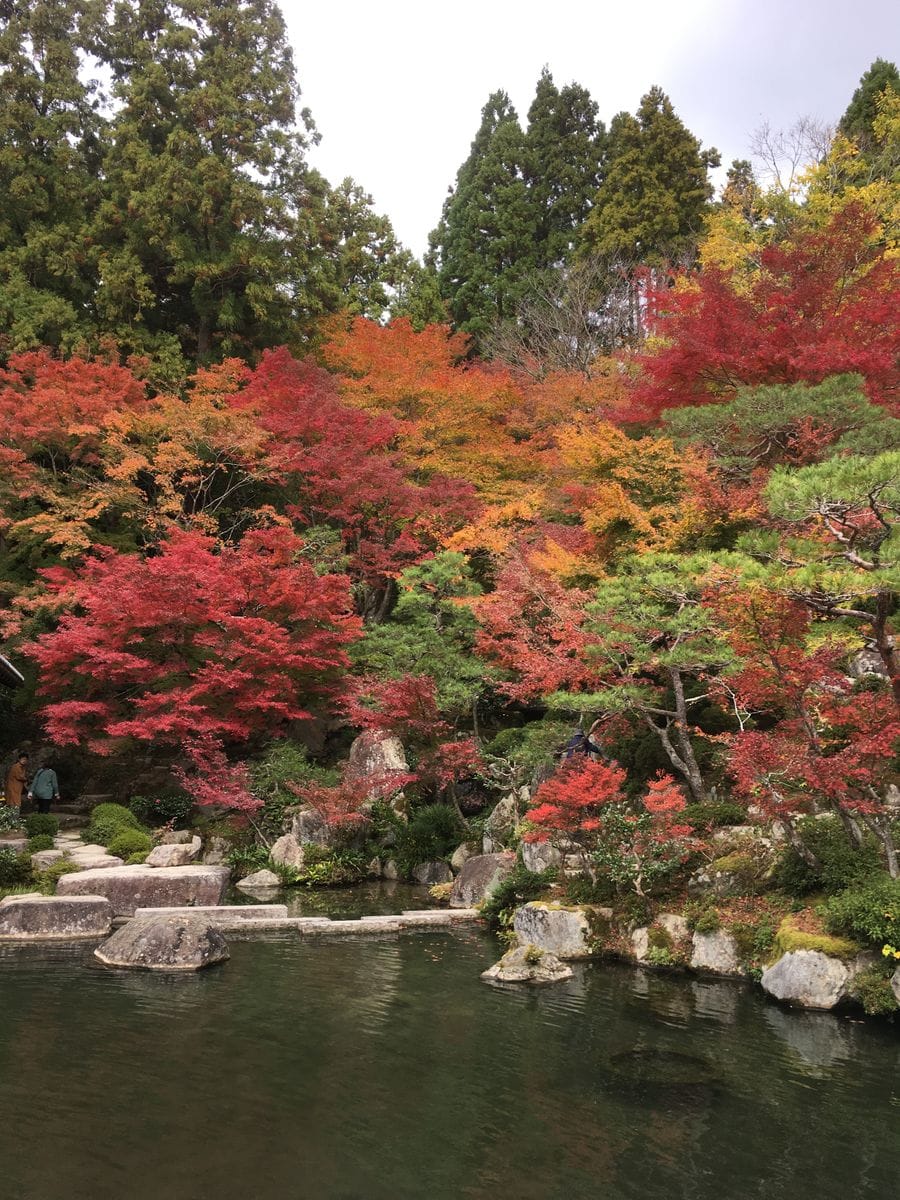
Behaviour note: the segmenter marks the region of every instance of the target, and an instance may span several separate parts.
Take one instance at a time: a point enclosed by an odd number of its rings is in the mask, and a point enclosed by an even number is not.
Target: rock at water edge
[[[508,877],[515,868],[516,856],[510,852],[475,856],[466,861],[454,882],[449,903],[452,908],[467,908],[477,906],[490,896],[500,883]]]
[[[196,971],[226,960],[229,956],[227,943],[220,929],[205,918],[179,915],[175,916],[153,916],[133,919],[117,931],[94,952],[97,959],[109,966],[156,970],[185,970]]]
[[[235,885],[239,889],[247,891],[262,891],[279,888],[283,885],[278,875],[266,868],[246,876]]]
[[[806,1008],[825,1010],[833,1008],[848,996],[850,983],[857,972],[856,966],[814,950],[797,950],[786,953],[764,972],[761,979],[761,985],[766,993],[778,1000]]]
[[[723,929],[708,933],[694,932],[692,940],[692,952],[690,962],[691,968],[698,971],[729,976],[743,975],[747,973],[741,963],[737,945],[733,936]]]
[[[0,939],[40,939],[98,937],[108,934],[112,924],[113,910],[106,897],[99,895],[85,895],[66,897],[35,895],[10,896],[0,902]]]
[[[520,944],[531,945],[548,952],[560,959],[575,959],[588,958],[594,953],[591,926],[585,911],[576,907],[562,907],[539,902],[531,902],[517,909],[514,916],[513,927]]]
[[[489,982],[543,984],[558,982],[571,978],[574,972],[554,955],[533,945],[522,945],[509,950],[499,961],[482,973],[481,979]]]
[[[413,878],[419,883],[426,886],[432,886],[451,882],[454,876],[447,863],[439,860],[419,863],[413,870]]]
[[[90,869],[62,876],[57,885],[57,895],[102,895],[108,898],[116,916],[132,916],[137,907],[173,907],[221,904],[231,875],[226,866],[204,865],[158,868],[135,865],[112,868]]]

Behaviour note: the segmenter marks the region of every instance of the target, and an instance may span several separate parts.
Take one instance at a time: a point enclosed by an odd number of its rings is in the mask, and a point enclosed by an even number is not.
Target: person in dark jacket
[[[602,718],[594,721],[587,733],[579,727],[568,741],[563,751],[562,757],[565,761],[580,755],[595,761],[604,761],[607,756],[605,751],[597,736],[598,731],[603,723]]]
[[[28,799],[37,803],[38,812],[49,813],[51,802],[60,800],[58,781],[55,771],[51,767],[45,766],[36,771],[28,792]]]

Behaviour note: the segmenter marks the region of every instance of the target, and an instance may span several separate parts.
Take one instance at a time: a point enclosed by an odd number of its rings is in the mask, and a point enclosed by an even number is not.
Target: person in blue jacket
[[[57,775],[51,767],[45,766],[38,769],[33,778],[28,793],[28,801],[36,801],[39,813],[49,813],[52,801],[59,801],[60,797]]]
[[[603,723],[602,718],[594,721],[587,733],[579,727],[565,745],[562,756],[565,761],[580,755],[595,761],[604,761],[607,756],[605,751],[597,736],[597,732]]]

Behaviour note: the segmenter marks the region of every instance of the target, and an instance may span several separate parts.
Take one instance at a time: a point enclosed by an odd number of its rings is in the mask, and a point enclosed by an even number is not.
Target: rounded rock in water
[[[95,950],[95,957],[107,966],[151,970],[196,971],[227,960],[229,956],[227,943],[221,931],[205,918],[179,915],[164,917],[152,916],[132,919]]]

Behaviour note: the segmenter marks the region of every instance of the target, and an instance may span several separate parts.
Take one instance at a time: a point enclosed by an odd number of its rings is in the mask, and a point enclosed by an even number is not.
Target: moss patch
[[[797,917],[787,916],[782,921],[775,938],[774,949],[776,957],[793,951],[806,950],[818,951],[831,957],[842,959],[854,958],[861,950],[861,946],[849,939],[834,936],[821,932],[812,932],[798,927]]]
[[[759,868],[752,856],[745,852],[738,851],[727,855],[721,858],[714,860],[710,867],[710,871],[714,873],[722,873],[734,875],[744,879],[755,879],[759,873]]]

